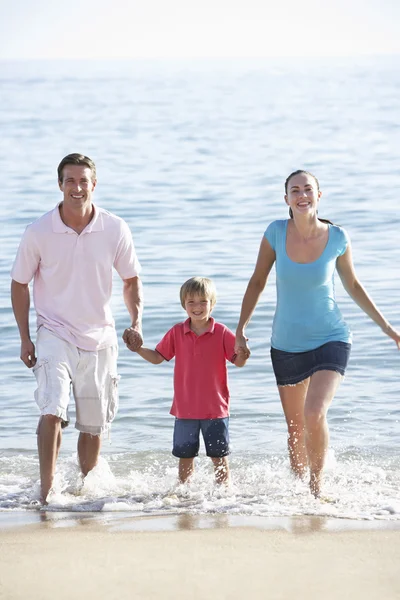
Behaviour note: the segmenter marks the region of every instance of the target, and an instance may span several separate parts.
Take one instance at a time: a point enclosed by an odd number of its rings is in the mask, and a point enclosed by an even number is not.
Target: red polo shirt
[[[176,325],[170,329],[156,347],[157,351],[168,361],[175,357],[174,380],[174,395],[172,407],[170,413],[178,418],[187,419],[207,419],[224,418],[229,416],[229,396],[226,360],[233,362],[234,358],[235,335],[224,325],[216,322],[212,317],[209,329],[199,336],[190,329],[190,319]]]

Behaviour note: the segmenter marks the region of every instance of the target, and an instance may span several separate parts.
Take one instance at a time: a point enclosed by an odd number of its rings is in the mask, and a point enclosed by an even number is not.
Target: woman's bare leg
[[[310,377],[295,385],[278,386],[280,397],[288,428],[288,446],[291,468],[294,474],[300,477],[304,476],[307,470],[308,464],[307,452],[305,442],[305,434],[304,409],[307,392],[310,381]]]
[[[322,472],[325,460],[329,442],[329,430],[326,416],[331,403],[342,378],[340,374],[334,371],[322,370],[312,375],[309,385],[305,401],[304,412],[305,430],[306,434],[305,438],[310,470],[310,489],[315,498],[320,495]]]

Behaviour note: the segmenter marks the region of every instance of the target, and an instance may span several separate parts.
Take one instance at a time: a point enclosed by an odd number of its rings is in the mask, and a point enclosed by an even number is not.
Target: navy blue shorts
[[[225,418],[197,420],[199,419],[175,419],[172,454],[179,458],[193,458],[198,456],[200,432],[201,430],[205,446],[207,456],[215,458],[220,458],[229,455],[229,417]]]
[[[302,352],[285,352],[271,347],[271,360],[276,379],[277,385],[294,385],[306,379],[318,371],[323,370],[328,370],[335,371],[344,376],[350,354],[351,344],[339,341],[331,341],[313,350]]]

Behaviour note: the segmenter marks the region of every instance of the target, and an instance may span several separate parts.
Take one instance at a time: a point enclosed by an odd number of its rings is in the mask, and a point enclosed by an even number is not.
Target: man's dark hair
[[[92,174],[92,181],[96,180],[96,167],[94,162],[88,157],[78,153],[72,153],[63,158],[59,165],[57,169],[59,182],[62,183],[63,179],[63,170],[66,165],[75,165],[84,166],[90,169]]]

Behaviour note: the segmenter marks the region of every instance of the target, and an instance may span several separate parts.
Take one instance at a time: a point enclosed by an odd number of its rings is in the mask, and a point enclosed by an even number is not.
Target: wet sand
[[[176,515],[172,517],[133,518],[128,515],[24,514],[19,515],[2,513],[0,521],[0,598],[6,600],[58,600],[94,597],[100,599],[154,599],[227,600],[258,599],[279,600],[320,598],[324,600],[395,600],[400,597],[400,522],[373,522],[351,521],[306,517],[278,519],[214,516]]]

